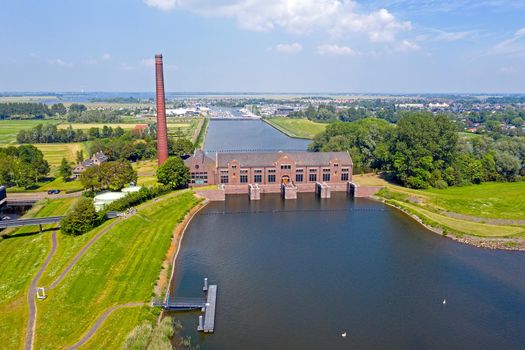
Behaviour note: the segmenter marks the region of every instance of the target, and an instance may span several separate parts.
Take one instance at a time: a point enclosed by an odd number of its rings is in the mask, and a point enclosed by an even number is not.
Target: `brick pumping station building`
[[[200,186],[217,185],[217,191],[208,191],[204,195],[210,199],[223,200],[226,194],[249,194],[251,200],[259,200],[261,193],[282,193],[283,197],[287,199],[297,198],[297,192],[316,192],[323,198],[329,198],[332,191],[346,191],[357,197],[367,197],[378,191],[380,187],[357,187],[352,181],[353,162],[348,152],[250,152],[228,153],[217,152],[211,156],[198,149],[194,155],[184,161],[191,174],[190,186],[198,188]],[[167,129],[162,55],[155,56],[156,75],[157,135],[158,165],[164,164],[168,157]]]

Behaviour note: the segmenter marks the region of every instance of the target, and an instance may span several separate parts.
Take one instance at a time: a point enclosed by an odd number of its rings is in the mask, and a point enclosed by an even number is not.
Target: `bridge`
[[[52,217],[47,217],[27,219],[9,220],[4,220],[0,221],[0,229],[9,228],[21,227],[26,226],[31,226],[36,225],[40,226],[40,231],[42,231],[42,225],[58,223],[64,216],[54,216]]]
[[[207,333],[214,333],[217,293],[217,285],[208,285],[208,279],[205,277],[203,290],[206,294],[206,298],[171,298],[169,293],[164,302],[154,302],[152,306],[160,307],[167,311],[184,311],[201,310],[204,312],[204,316],[200,315],[197,330]]]

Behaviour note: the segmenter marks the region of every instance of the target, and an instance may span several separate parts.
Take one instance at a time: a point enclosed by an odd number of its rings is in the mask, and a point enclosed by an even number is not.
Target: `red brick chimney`
[[[156,77],[156,96],[157,118],[157,142],[158,164],[161,165],[168,159],[168,148],[167,129],[164,86],[163,67],[163,59],[161,54],[157,54],[155,57]]]

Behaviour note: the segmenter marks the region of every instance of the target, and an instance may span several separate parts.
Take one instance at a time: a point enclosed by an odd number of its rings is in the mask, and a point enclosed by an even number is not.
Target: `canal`
[[[228,196],[225,202],[211,203],[195,216],[185,234],[176,264],[176,273],[172,288],[177,296],[185,297],[200,296],[203,276],[219,284],[215,334],[209,335],[196,333],[198,313],[176,314],[185,327],[184,333],[203,349],[444,349],[525,349],[525,253],[486,250],[460,244],[432,233],[403,213],[373,200],[348,198],[345,193],[337,193],[331,199],[321,200],[313,194],[299,194],[299,199],[284,201],[277,195],[263,195],[261,201],[250,202],[246,196]],[[209,135],[211,147],[238,147],[232,137],[252,128],[253,135],[266,133],[250,122],[212,122]],[[273,145],[272,141],[264,142],[265,138],[237,137],[244,147]]]
[[[211,120],[205,142],[205,150],[211,152],[225,150],[249,150],[253,149],[262,150],[306,150],[307,146],[311,141],[307,140],[290,138],[261,120],[245,120],[241,121],[215,120]]]

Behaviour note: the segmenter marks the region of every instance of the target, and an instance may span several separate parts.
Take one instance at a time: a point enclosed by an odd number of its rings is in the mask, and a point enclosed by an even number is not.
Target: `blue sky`
[[[152,60],[156,52],[164,55],[166,88],[170,91],[244,92],[363,92],[386,93],[451,92],[525,92],[525,1],[509,0],[369,0],[86,0],[0,0],[0,39],[2,51],[0,58],[0,91],[152,91],[154,84]]]

